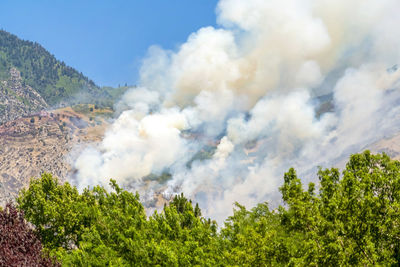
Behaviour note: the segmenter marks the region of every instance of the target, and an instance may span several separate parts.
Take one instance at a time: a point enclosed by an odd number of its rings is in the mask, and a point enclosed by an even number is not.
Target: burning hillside
[[[109,178],[115,178],[122,186],[140,184],[144,177],[168,172],[171,176],[163,188],[163,194],[169,195],[182,191],[188,196],[199,202],[208,215],[224,219],[234,201],[250,206],[263,201],[278,202],[278,189],[284,172],[292,165],[303,175],[312,173],[316,166],[329,166],[381,139],[396,134],[400,129],[399,117],[400,99],[399,83],[400,71],[390,67],[400,61],[399,49],[400,41],[395,25],[399,24],[400,3],[392,0],[376,1],[313,0],[305,1],[280,0],[264,1],[220,0],[217,9],[218,28],[205,27],[192,34],[175,52],[152,46],[142,66],[140,86],[126,93],[119,104],[119,116],[111,126],[99,146],[89,148],[79,156],[74,165],[77,169],[76,182],[80,188],[97,184],[107,185]],[[217,145],[214,152],[204,159],[196,159],[196,155],[208,146],[211,139]],[[322,108],[320,102],[324,95],[331,96]],[[189,138],[196,134],[203,138]],[[306,181],[315,179],[311,175]]]

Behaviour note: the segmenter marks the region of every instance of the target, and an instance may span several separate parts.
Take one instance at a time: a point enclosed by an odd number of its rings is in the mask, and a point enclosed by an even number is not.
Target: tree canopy
[[[281,189],[283,205],[271,211],[267,203],[261,203],[250,210],[236,202],[233,214],[219,228],[214,220],[202,216],[200,208],[182,195],[178,195],[160,211],[147,217],[138,195],[124,190],[111,180],[111,192],[99,186],[79,192],[75,187],[67,183],[62,184],[50,174],[43,174],[41,178],[32,180],[28,189],[22,191],[17,201],[19,210],[24,211],[26,219],[34,225],[36,233],[40,236],[44,248],[64,265],[91,266],[146,266],[150,265],[169,266],[273,266],[288,265],[292,266],[319,265],[341,266],[346,265],[373,265],[394,266],[400,264],[400,163],[383,154],[373,155],[368,151],[352,156],[342,173],[336,168],[320,169],[318,173],[319,183],[311,183],[305,188],[293,168],[285,173]]]
[[[33,230],[24,219],[23,213],[19,212],[12,204],[8,203],[2,211],[0,208],[0,266],[58,266],[59,264],[42,252],[42,245],[39,239]]]

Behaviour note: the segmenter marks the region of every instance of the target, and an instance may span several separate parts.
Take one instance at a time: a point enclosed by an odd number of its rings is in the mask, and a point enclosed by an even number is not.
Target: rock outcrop
[[[25,116],[29,115],[33,113],[38,112],[47,108],[48,106],[44,99],[40,95],[38,92],[31,87],[25,84],[22,80],[20,72],[16,68],[12,68],[11,67],[8,80],[0,81],[0,124]]]

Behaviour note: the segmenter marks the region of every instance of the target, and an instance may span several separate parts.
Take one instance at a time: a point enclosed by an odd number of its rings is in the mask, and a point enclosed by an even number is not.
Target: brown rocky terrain
[[[40,94],[31,87],[25,84],[22,80],[20,72],[16,68],[12,68],[11,67],[8,80],[0,81],[0,124],[12,120],[37,112],[44,109],[48,107],[47,103],[45,101],[40,95]]]
[[[384,152],[389,155],[392,159],[400,160],[400,133],[397,134],[392,136],[388,138],[383,139],[367,147],[370,151],[374,153],[380,153]]]
[[[99,141],[103,134],[106,122],[98,119],[96,122],[81,114],[76,113],[70,108],[66,108],[49,112],[41,112],[34,115],[9,121],[0,126],[0,204],[4,204],[5,200],[12,200],[20,189],[28,184],[31,177],[37,177],[43,172],[49,172],[60,178],[61,180],[65,180],[68,174],[72,169],[71,162],[69,156],[73,148],[76,148],[79,143],[84,145],[93,142]]]

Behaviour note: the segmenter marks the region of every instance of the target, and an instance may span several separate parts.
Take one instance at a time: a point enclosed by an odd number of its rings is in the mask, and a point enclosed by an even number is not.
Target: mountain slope
[[[8,79],[0,82],[0,124],[17,118],[22,116],[26,116],[44,109],[48,106],[45,100],[41,97],[39,93],[31,87],[23,82],[20,73],[16,68],[12,67],[10,70]]]
[[[22,40],[16,36],[3,30],[0,30],[0,80],[6,80],[10,78],[9,72],[12,67],[16,68],[21,74],[22,81],[37,91],[49,105],[54,105],[64,100],[73,98],[76,95],[85,92],[91,95],[95,95],[101,89],[85,76],[74,69],[66,65],[58,60],[38,43]]]
[[[44,171],[52,173],[62,180],[65,180],[72,169],[73,165],[73,159],[77,153],[93,142],[98,142],[103,136],[104,131],[108,125],[104,116],[99,115],[92,120],[89,118],[95,116],[96,111],[90,112],[90,114],[84,115],[76,112],[71,108],[64,108],[51,111],[43,111],[34,115],[5,122],[4,124],[0,125],[0,206],[4,205],[7,200],[13,200],[17,194],[18,191],[29,183],[30,178],[37,177]]]

